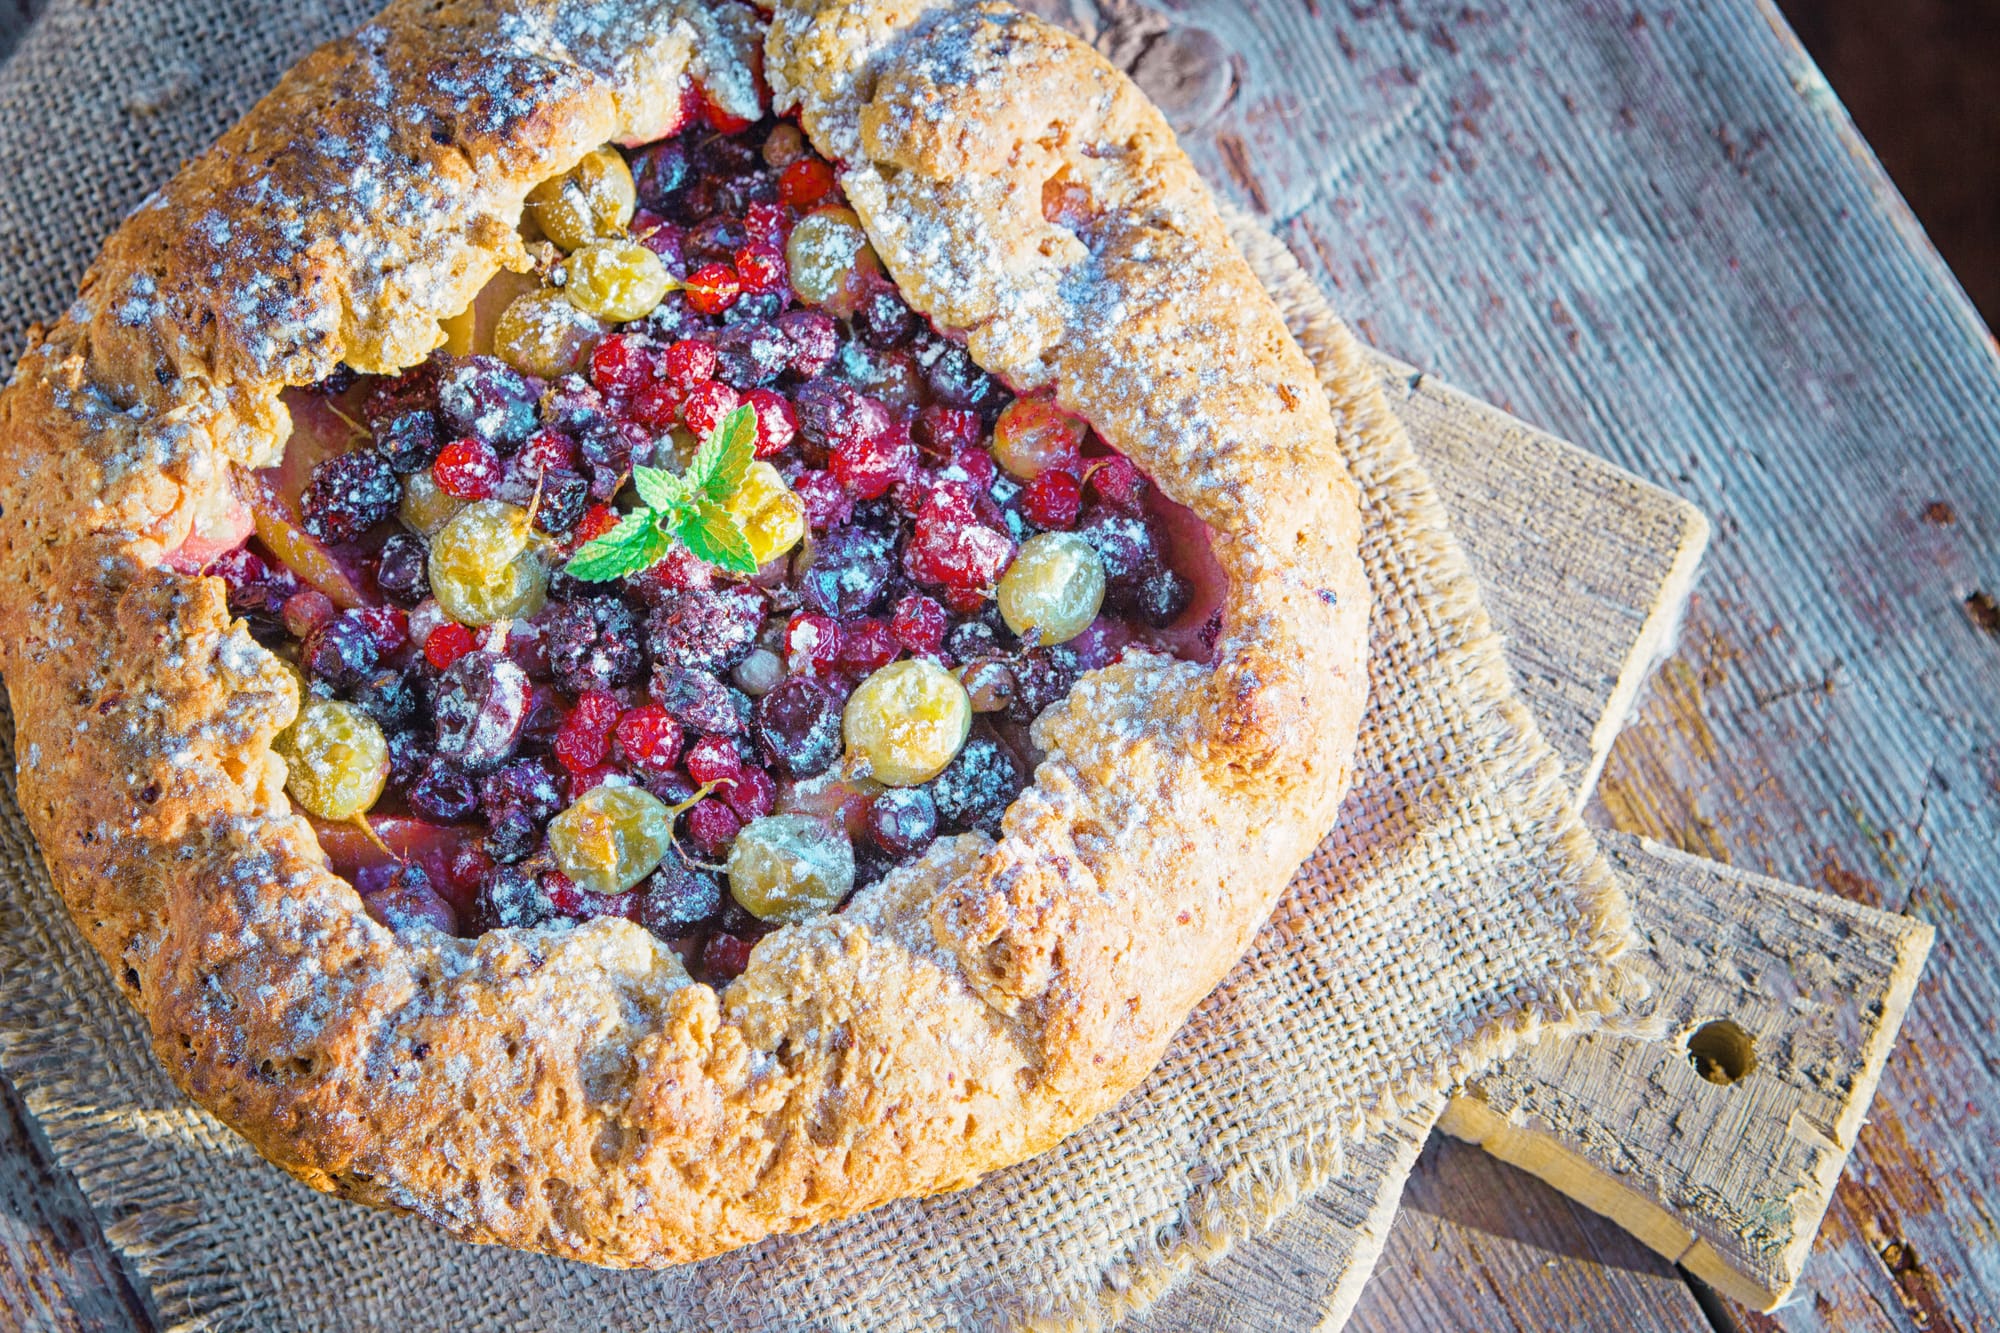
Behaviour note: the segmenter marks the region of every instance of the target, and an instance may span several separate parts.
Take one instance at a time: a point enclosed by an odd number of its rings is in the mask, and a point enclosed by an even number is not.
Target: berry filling
[[[459,934],[622,915],[671,942],[696,976],[719,984],[738,974],[761,933],[824,911],[952,832],[994,833],[1038,760],[1027,725],[1088,672],[1138,645],[1206,660],[1219,630],[1217,578],[1201,524],[1048,397],[1017,397],[902,301],[827,164],[790,124],[702,126],[627,154],[607,146],[530,194],[523,225],[538,271],[496,278],[428,361],[392,378],[339,374],[286,395],[295,427],[281,466],[241,478],[242,508],[218,516],[167,563],[222,579],[232,611],[300,677],[302,712],[278,741],[294,803],[313,818],[328,856],[385,924]]]

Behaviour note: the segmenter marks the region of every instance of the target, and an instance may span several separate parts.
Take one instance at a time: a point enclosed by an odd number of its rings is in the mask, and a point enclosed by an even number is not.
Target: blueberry
[[[552,604],[539,619],[545,655],[557,686],[573,696],[594,690],[607,690],[638,681],[645,668],[644,649],[633,610],[614,596],[589,596]]]
[[[480,886],[475,904],[475,922],[480,930],[513,927],[523,928],[541,925],[554,920],[558,915],[555,906],[535,875],[516,866],[503,864],[497,867]]]
[[[722,887],[715,877],[686,863],[678,856],[670,854],[644,885],[638,911],[638,922],[661,939],[671,940],[681,938],[721,909],[723,900]]]
[[[427,569],[428,545],[422,537],[410,532],[396,532],[386,539],[379,553],[376,580],[379,587],[391,599],[406,606],[414,606],[430,594]]]
[[[541,486],[541,500],[537,511],[535,527],[550,535],[559,536],[572,530],[581,519],[591,499],[591,486],[588,481],[571,473],[551,471],[543,475]]]
[[[434,823],[451,824],[470,818],[478,808],[477,792],[472,778],[462,769],[448,761],[433,757],[407,792],[406,799],[411,809],[421,817]]]
[[[419,699],[409,680],[402,672],[392,669],[377,671],[352,688],[348,698],[353,704],[374,719],[385,732],[393,732],[409,726],[416,718],[419,711]]]
[[[372,672],[378,662],[379,650],[373,635],[363,623],[350,613],[341,615],[312,633],[303,646],[303,664],[309,674],[338,690],[358,685]]]
[[[899,859],[917,855],[936,838],[938,826],[938,813],[932,794],[921,788],[885,790],[871,805],[865,821],[869,838],[888,856]]]
[[[706,735],[736,736],[745,730],[751,709],[747,696],[708,673],[663,665],[655,668],[649,688],[650,696],[677,721],[691,729]]]
[[[745,390],[770,384],[784,372],[790,357],[790,343],[774,324],[759,321],[734,324],[724,329],[714,342],[719,359],[717,378],[736,389]]]
[[[505,453],[525,442],[537,427],[538,393],[525,377],[495,357],[476,355],[454,361],[439,379],[438,407],[449,425],[460,435],[477,438]]]
[[[501,654],[480,650],[462,655],[439,679],[433,703],[436,754],[472,772],[483,773],[499,767],[515,752],[528,711],[531,689],[525,671]]]
[[[857,524],[835,530],[817,541],[812,548],[812,562],[798,579],[801,598],[812,610],[842,619],[870,613],[883,601],[896,566],[895,544],[891,535]]]
[[[376,424],[373,434],[374,448],[392,470],[400,474],[414,473],[432,465],[441,447],[434,413],[427,409],[412,409]]]
[[[1016,689],[1007,711],[1012,721],[1031,723],[1045,709],[1067,695],[1080,674],[1075,653],[1064,644],[1028,652],[1012,665]]]
[[[1164,629],[1178,619],[1191,603],[1194,590],[1187,580],[1171,569],[1161,568],[1142,577],[1130,596],[1134,612],[1148,625],[1157,629]]]
[[[672,196],[685,185],[691,172],[686,145],[678,138],[654,144],[638,155],[632,166],[638,200],[647,210],[664,215],[672,210]]]
[[[832,362],[839,349],[839,326],[832,317],[822,312],[809,310],[795,310],[783,314],[777,321],[777,326],[786,339],[788,351],[786,371],[796,379],[805,380],[821,375]]]
[[[984,735],[971,738],[950,765],[928,787],[940,818],[945,825],[965,831],[981,831],[996,837],[1000,832],[1002,817],[1025,784],[1023,773],[1015,758],[998,742]]]
[[[855,321],[862,336],[872,346],[884,349],[893,348],[909,341],[916,329],[916,316],[897,292],[887,287],[878,287],[862,304]]]
[[[769,763],[787,777],[804,778],[816,776],[831,767],[841,750],[841,708],[834,696],[815,680],[801,676],[788,679],[756,703],[752,728],[754,739]]]

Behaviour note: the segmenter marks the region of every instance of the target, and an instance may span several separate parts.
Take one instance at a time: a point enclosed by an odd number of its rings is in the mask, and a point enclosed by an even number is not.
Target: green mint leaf
[[[580,580],[597,582],[610,581],[646,568],[660,559],[670,547],[672,539],[660,528],[657,514],[648,509],[626,514],[612,530],[584,544],[567,563],[564,571]]]
[[[657,511],[672,511],[686,504],[690,487],[686,479],[662,469],[641,465],[632,468],[632,479],[639,496],[646,506]]]
[[[725,504],[742,484],[753,460],[756,437],[756,417],[754,409],[746,404],[730,412],[702,442],[691,461],[683,478],[690,492],[701,491],[718,504]]]
[[[726,570],[745,575],[756,573],[757,565],[750,543],[733,516],[716,504],[704,500],[698,502],[682,521],[677,530],[678,537],[696,557]]]

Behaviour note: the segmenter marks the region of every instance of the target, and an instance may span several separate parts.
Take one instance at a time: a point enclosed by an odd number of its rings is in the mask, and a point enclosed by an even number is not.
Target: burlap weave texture
[[[669,1274],[624,1274],[462,1245],[418,1222],[328,1201],[279,1173],[176,1092],[150,1056],[144,1030],[67,920],[33,853],[9,786],[0,813],[0,1058],[171,1327],[694,1327],[907,1329],[1104,1320],[1152,1297],[1177,1269],[1261,1225],[1337,1166],[1341,1145],[1414,1097],[1482,1066],[1543,1024],[1589,1021],[1626,923],[1609,872],[1570,811],[1555,759],[1508,686],[1499,648],[1437,500],[1355,346],[1280,245],[1247,226],[1241,239],[1325,377],[1364,501],[1364,555],[1375,591],[1370,698],[1355,791],[1335,832],[1301,873],[1250,955],[1184,1027],[1160,1069],[1117,1109],[1052,1152],[957,1195],[896,1206]],[[201,148],[309,46],[366,18],[367,0],[316,6],[62,0],[50,8],[1,72],[0,323],[11,359],[23,324],[58,312],[99,238],[183,157]]]

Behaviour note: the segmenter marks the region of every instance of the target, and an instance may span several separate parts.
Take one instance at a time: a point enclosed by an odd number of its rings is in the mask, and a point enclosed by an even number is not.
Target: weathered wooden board
[[[1632,966],[1652,991],[1632,1016],[1656,1021],[1665,1037],[1646,1039],[1600,1033],[1541,1045],[1475,1081],[1450,1101],[1438,1126],[1550,1182],[1736,1301],[1767,1311],[1791,1293],[1851,1149],[1935,934],[1927,923],[1718,865],[1624,834],[1603,834],[1605,850],[1626,874],[1643,940]]]

